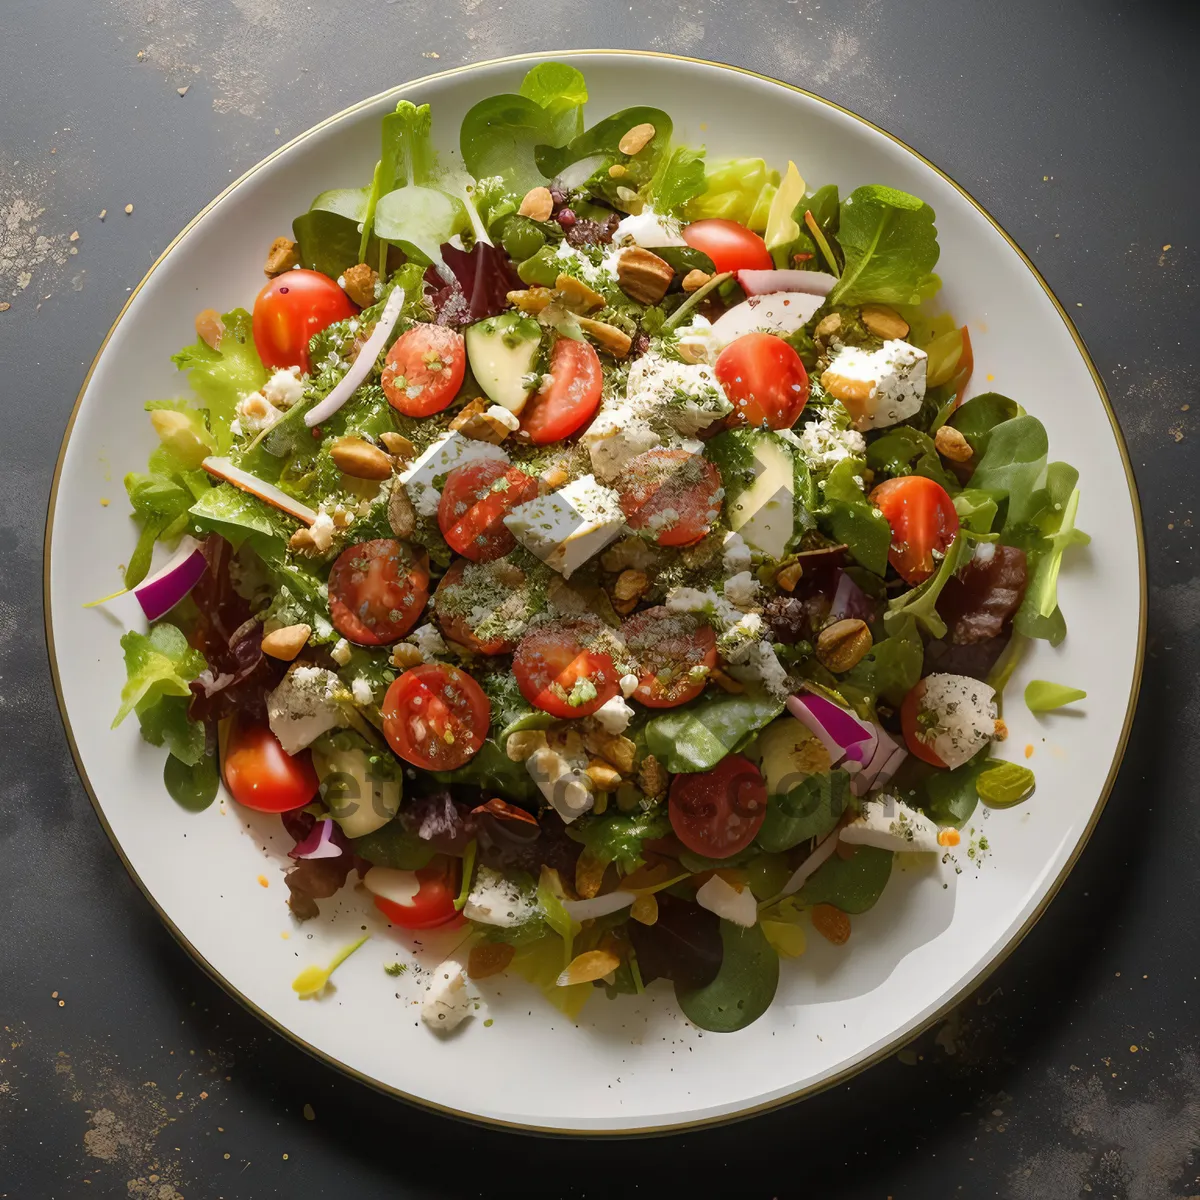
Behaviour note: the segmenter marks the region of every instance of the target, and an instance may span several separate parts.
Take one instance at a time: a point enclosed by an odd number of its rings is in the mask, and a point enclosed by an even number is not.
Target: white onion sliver
[[[339,846],[332,842],[333,819],[319,820],[306,837],[292,850],[291,857],[298,859],[315,859],[341,856],[342,852]]]
[[[799,891],[815,871],[831,857],[839,841],[841,825],[819,843],[812,853],[796,869],[780,894],[785,897],[792,895]]]
[[[343,406],[367,377],[400,315],[405,299],[405,290],[396,286],[392,291],[372,333],[345,374],[328,396],[305,415],[305,422],[308,427],[312,427],[329,418]]]
[[[589,898],[578,900],[563,900],[563,906],[572,920],[579,921],[598,918],[609,915],[631,905],[637,897],[634,893],[620,890]]]

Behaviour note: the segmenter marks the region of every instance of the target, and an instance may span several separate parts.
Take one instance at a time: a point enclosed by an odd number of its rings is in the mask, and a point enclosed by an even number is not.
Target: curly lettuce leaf
[[[933,272],[939,253],[933,208],[917,197],[883,185],[870,185],[856,189],[841,205],[838,238],[845,260],[844,270],[828,298],[829,305],[858,305],[869,302],[897,305],[914,305],[934,294],[939,284]]]
[[[152,626],[148,635],[131,629],[121,639],[127,675],[127,679],[121,693],[121,704],[111,726],[115,729],[132,712],[138,712],[139,718],[166,696],[190,697],[190,683],[206,666],[203,654],[189,646],[185,635],[175,626],[165,621]]]
[[[713,162],[706,171],[705,190],[688,202],[685,211],[686,220],[692,221],[709,218],[732,219],[758,232],[765,231],[768,216],[779,180],[778,172],[770,170],[762,158],[736,158]]]

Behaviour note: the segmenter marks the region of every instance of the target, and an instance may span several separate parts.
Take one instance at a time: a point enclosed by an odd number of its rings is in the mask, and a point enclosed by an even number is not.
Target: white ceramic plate
[[[736,69],[660,56],[599,52],[572,57],[588,78],[593,119],[634,103],[658,104],[673,115],[679,141],[707,144],[710,154],[760,154],[779,166],[794,158],[808,180],[841,184],[887,183],[924,197],[937,211],[945,307],[972,327],[977,390],[1000,390],[1028,406],[1048,427],[1053,454],[1079,466],[1083,497],[1078,521],[1094,538],[1089,551],[1075,552],[1059,586],[1071,634],[1057,651],[1039,643],[1010,684],[1008,755],[1020,759],[1032,745],[1038,795],[1017,810],[978,814],[972,826],[990,844],[980,863],[960,853],[961,872],[896,870],[878,906],[855,922],[851,942],[837,950],[814,936],[803,959],[784,964],[776,1002],[760,1021],[734,1035],[700,1034],[682,1018],[667,984],[652,985],[643,997],[591,1001],[575,1027],[519,981],[488,988],[490,1027],[476,1019],[445,1043],[418,1025],[419,979],[384,975],[382,964],[414,957],[351,891],[302,929],[289,918],[281,875],[287,839],[229,805],[191,816],[174,806],[161,785],[163,754],[140,740],[135,720],[109,730],[123,678],[119,619],[83,603],[112,590],[135,537],[120,485],[125,471],[143,468],[154,438],[141,404],[182,390],[168,356],[190,340],[196,310],[249,304],[262,284],[263,249],[315,195],[331,187],[361,185],[377,157],[379,118],[402,96],[433,103],[435,137],[443,157],[455,158],[460,117],[479,98],[516,88],[532,59],[514,59],[445,73],[376,97],[316,127],[251,170],[188,226],[135,292],[94,364],[68,431],[47,532],[47,623],[61,704],[81,772],[100,817],[131,872],[182,943],[235,995],[302,1046],[379,1087],[457,1114],[532,1129],[603,1133],[670,1129],[740,1115],[810,1093],[887,1054],[943,1011],[1002,959],[1036,919],[1080,852],[1111,786],[1132,716],[1142,657],[1145,593],[1139,519],[1127,457],[1095,371],[1060,306],[1014,244],[958,187],[903,144],[826,101]],[[326,959],[366,924],[376,936],[339,970],[336,991],[319,1002],[299,1002],[289,984],[301,965]],[[1031,677],[1068,682],[1090,693],[1079,712],[1035,719],[1018,699]],[[416,958],[432,966],[437,949],[430,937]]]

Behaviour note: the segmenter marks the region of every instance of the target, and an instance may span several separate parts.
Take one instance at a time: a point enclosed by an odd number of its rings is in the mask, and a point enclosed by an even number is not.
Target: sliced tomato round
[[[496,655],[511,653],[519,640],[512,630],[522,631],[532,614],[534,601],[523,571],[513,564],[501,559],[479,564],[458,558],[449,567],[439,583],[434,596],[434,614],[444,637],[481,654]]]
[[[716,467],[702,456],[682,449],[658,449],[647,451],[631,460],[617,482],[621,507],[630,528],[636,531],[649,530],[661,546],[687,546],[703,538],[720,515],[723,492],[721,476]]]
[[[669,817],[674,833],[685,846],[694,853],[716,859],[727,858],[741,851],[753,841],[762,825],[767,811],[767,789],[759,770],[742,755],[729,755],[710,771],[675,775],[669,793]]]
[[[424,417],[440,412],[451,404],[462,385],[466,366],[465,339],[456,331],[440,325],[418,324],[403,333],[392,346],[387,355],[381,377],[382,388],[391,406],[407,416]]]
[[[687,244],[708,256],[718,273],[733,272],[743,269],[773,269],[774,263],[762,237],[734,221],[720,218],[708,218],[685,225],[680,233]]]
[[[372,866],[364,878],[364,886],[371,892],[375,906],[393,925],[408,929],[425,929],[443,925],[460,916],[454,906],[459,890],[460,861],[447,855],[436,855],[427,866],[414,871]]]
[[[539,626],[525,635],[514,652],[513,671],[522,695],[533,705],[559,718],[585,717],[593,713],[619,692],[619,677],[609,649],[611,634],[598,618],[552,622]]]
[[[683,704],[699,695],[704,689],[709,672],[717,665],[716,639],[713,629],[690,614],[670,612],[664,605],[634,614],[622,624],[622,634],[639,680],[632,697],[650,708],[667,708]]]
[[[490,721],[491,705],[479,684],[469,675],[455,667],[444,664],[426,664],[406,671],[394,680],[387,691],[382,708],[384,734],[393,751],[401,758],[415,766],[431,771],[452,770],[469,761],[484,744]]]
[[[252,330],[255,346],[264,365],[269,368],[282,369],[297,366],[307,373],[310,369],[308,346],[311,338],[331,324],[354,316],[359,310],[333,279],[317,271],[298,269],[287,271],[267,283],[256,298],[252,319]]]
[[[959,521],[952,499],[940,484],[921,476],[905,476],[885,481],[874,488],[869,498],[887,519],[892,535],[888,560],[905,581],[914,586],[934,575],[938,564],[934,556],[944,554],[956,537],[959,529]]]
[[[427,555],[393,539],[374,539],[346,548],[334,563],[328,580],[329,603],[332,624],[347,640],[363,646],[383,645],[399,640],[411,630],[423,611],[429,595],[429,573]]]
[[[927,742],[918,735],[922,732],[921,717],[922,705],[926,689],[925,680],[921,680],[908,692],[901,706],[901,724],[906,743],[911,753],[923,761],[933,766],[945,769],[946,765]]]
[[[588,342],[559,337],[551,350],[548,367],[552,382],[544,391],[539,390],[530,397],[521,414],[521,428],[534,444],[549,444],[570,436],[590,420],[599,405],[603,385],[602,366],[595,350]]]
[[[292,756],[287,754],[270,728],[264,724],[245,724],[236,720],[227,740],[222,763],[224,782],[234,799],[245,807],[268,813],[287,812],[307,805],[317,794],[319,783],[308,749]]]
[[[796,350],[788,343],[774,334],[752,332],[741,336],[720,352],[713,370],[734,408],[729,421],[759,427],[765,423],[770,429],[787,429],[795,425],[805,406],[811,389],[807,372]]]
[[[516,467],[495,459],[482,459],[469,462],[453,470],[447,475],[438,509],[438,524],[447,542],[454,551],[471,560],[481,562],[500,558],[515,549],[516,539],[502,520],[511,509],[537,496],[538,481]]]

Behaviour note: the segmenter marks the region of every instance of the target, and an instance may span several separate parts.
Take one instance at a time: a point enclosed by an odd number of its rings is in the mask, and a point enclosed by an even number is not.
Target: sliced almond
[[[395,480],[392,485],[388,500],[388,521],[393,533],[403,541],[412,537],[416,526],[416,515],[405,486],[401,481]]]
[[[799,562],[793,562],[781,568],[775,575],[775,582],[783,591],[793,592],[803,575],[803,565]]]
[[[541,312],[551,303],[554,298],[552,290],[545,287],[536,287],[528,289],[510,291],[506,294],[510,304],[526,314],[536,315]]]
[[[611,792],[616,790],[620,785],[622,781],[620,773],[608,763],[599,757],[590,760],[585,770],[585,774],[592,782],[594,790],[598,792]]]
[[[591,899],[599,893],[607,867],[607,864],[591,851],[586,849],[581,852],[576,864],[575,879],[576,891],[582,899]]]
[[[618,143],[619,150],[624,154],[632,156],[640,152],[654,138],[656,131],[654,125],[649,123],[642,123],[628,130]]]
[[[870,332],[885,340],[904,339],[910,331],[910,324],[894,310],[886,306],[878,305],[864,305],[861,310],[861,316],[863,323]]]
[[[335,465],[345,474],[354,478],[370,480],[381,480],[389,478],[392,473],[392,463],[384,452],[371,443],[359,438],[347,437],[334,442],[330,449],[330,455]]]
[[[649,926],[656,923],[659,915],[657,897],[652,893],[640,895],[633,903],[630,910],[630,916],[641,924]]]
[[[218,312],[212,308],[206,308],[196,315],[195,322],[195,328],[198,335],[209,347],[215,350],[219,350],[221,341],[225,331],[224,324]]]
[[[290,662],[294,660],[307,643],[312,631],[309,625],[301,623],[281,628],[264,635],[261,642],[262,652],[266,655],[281,661]]]
[[[605,307],[606,299],[581,280],[567,274],[559,274],[556,280],[555,289],[566,306],[580,312],[585,312]]]
[[[620,966],[620,958],[609,950],[591,950],[576,956],[558,977],[556,982],[558,986],[563,987],[593,982],[603,978]]]
[[[713,667],[710,673],[710,678],[724,691],[730,694],[740,694],[745,692],[745,685],[738,680],[729,675],[719,667]]]
[[[548,221],[553,211],[553,199],[549,189],[544,186],[532,188],[524,197],[518,211],[520,215],[539,222]]]
[[[580,316],[576,318],[579,328],[591,337],[604,349],[618,359],[627,355],[632,345],[631,337],[615,326],[589,318]]]

